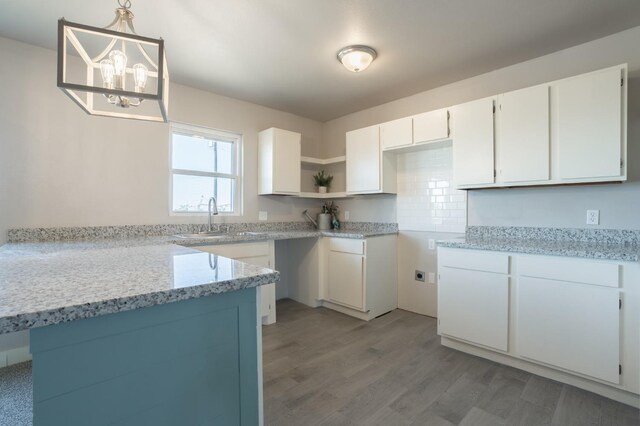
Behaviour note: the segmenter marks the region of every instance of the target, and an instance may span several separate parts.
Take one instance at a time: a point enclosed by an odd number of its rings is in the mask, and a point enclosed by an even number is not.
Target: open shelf
[[[301,163],[306,164],[324,165],[333,164],[344,162],[346,162],[346,157],[344,156],[336,157],[325,159],[321,159],[310,157],[306,157],[302,156],[301,159]]]
[[[327,193],[307,192],[300,192],[298,196],[300,198],[328,199],[348,198],[353,197],[344,192],[331,192]]]

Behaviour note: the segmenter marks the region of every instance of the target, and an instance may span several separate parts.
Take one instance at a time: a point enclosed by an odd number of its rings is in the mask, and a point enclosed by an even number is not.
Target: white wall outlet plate
[[[599,210],[587,210],[586,219],[586,224],[591,225],[598,225],[599,223]]]
[[[268,219],[268,215],[267,211],[259,211],[259,214],[258,219],[261,221],[266,221]]]
[[[431,284],[435,284],[435,273],[431,272],[429,272],[428,275],[428,283]]]
[[[428,249],[431,250],[435,250],[436,246],[435,243],[435,239],[428,239]]]
[[[344,220],[347,221],[350,219],[350,212],[348,211],[344,211]]]

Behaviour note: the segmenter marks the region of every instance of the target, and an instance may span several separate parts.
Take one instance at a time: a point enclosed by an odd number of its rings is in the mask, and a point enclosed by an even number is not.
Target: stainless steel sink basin
[[[220,232],[204,232],[200,233],[193,233],[175,234],[174,237],[182,238],[187,239],[191,239],[196,238],[200,239],[204,238],[209,239],[221,238],[230,235]]]
[[[229,233],[215,231],[213,232],[191,233],[175,234],[174,237],[185,239],[214,239],[226,237],[243,236],[261,236],[267,234],[264,232],[255,232],[245,231],[241,232]]]

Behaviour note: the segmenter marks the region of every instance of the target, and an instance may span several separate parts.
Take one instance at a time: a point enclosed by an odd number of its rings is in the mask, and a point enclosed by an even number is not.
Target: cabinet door
[[[265,268],[273,268],[269,252],[269,247],[267,242],[254,242],[252,243],[230,244],[204,246],[196,247],[200,250]],[[261,317],[269,317],[271,323],[275,322],[275,283],[261,286]]]
[[[494,108],[495,96],[459,105],[452,108],[454,132],[453,145],[453,163],[454,181],[456,186],[494,184]]]
[[[508,346],[509,276],[492,273],[442,267],[440,271],[438,287],[438,310],[439,318],[438,333],[503,351],[507,351]]]
[[[446,139],[450,136],[449,119],[449,112],[447,108],[419,114],[413,117],[413,134],[414,144],[425,143]]]
[[[341,252],[329,251],[328,295],[330,301],[343,305],[361,310],[364,308],[364,256],[355,254]]]
[[[379,192],[381,189],[381,156],[379,136],[379,126],[373,126],[346,133],[346,189],[348,193],[356,193]]]
[[[261,286],[261,316],[268,316],[275,307],[275,283],[265,285]],[[242,257],[236,259],[238,260],[253,265],[268,268],[272,268],[269,256],[255,256],[251,257]]]
[[[561,81],[555,87],[557,94],[557,121],[559,152],[559,177],[564,180],[621,176],[622,112],[621,69],[612,69]]]
[[[413,144],[413,137],[412,118],[408,117],[388,122],[380,125],[380,135],[381,145],[383,150],[400,147],[408,146]]]
[[[549,123],[549,86],[537,86],[508,93],[499,96],[499,141],[498,150],[500,161],[499,177],[501,181],[506,182],[544,181],[550,179],[550,155],[549,148],[550,144]]]
[[[289,193],[296,194],[300,192],[301,178],[301,135],[298,133],[276,129],[275,136],[274,153],[273,162],[274,160],[273,177],[274,182],[273,187],[273,193]]]
[[[517,310],[516,350],[518,355],[575,372],[613,383],[619,383],[620,341],[619,316],[619,289],[590,285],[527,277],[519,277],[517,296],[518,303]]]

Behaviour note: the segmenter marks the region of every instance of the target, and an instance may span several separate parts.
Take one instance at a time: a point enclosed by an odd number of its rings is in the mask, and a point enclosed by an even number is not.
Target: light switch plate
[[[266,221],[268,219],[268,215],[267,211],[259,211],[259,215],[258,219],[261,221]]]
[[[587,210],[586,220],[586,224],[589,225],[598,225],[599,223],[599,210]]]
[[[429,272],[428,275],[428,283],[431,284],[435,284],[435,273],[431,272]]]
[[[428,249],[431,250],[435,250],[435,239],[428,239]]]
[[[350,219],[350,212],[348,211],[344,211],[344,220],[347,221]]]

